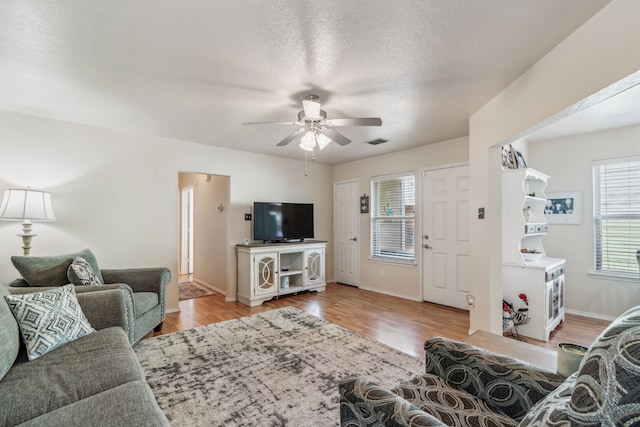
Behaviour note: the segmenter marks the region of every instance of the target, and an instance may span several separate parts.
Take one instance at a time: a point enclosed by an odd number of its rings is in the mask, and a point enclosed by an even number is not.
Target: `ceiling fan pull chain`
[[[305,151],[305,176],[308,176],[308,172],[307,155],[307,151]]]

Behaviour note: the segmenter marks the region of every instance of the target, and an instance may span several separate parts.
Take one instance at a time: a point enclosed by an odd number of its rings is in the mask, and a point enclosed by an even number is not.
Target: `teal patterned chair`
[[[530,365],[462,343],[437,337],[426,341],[426,373],[392,389],[386,389],[361,376],[346,377],[340,384],[340,410],[341,426],[583,426],[640,426],[640,306],[625,312],[605,330],[592,345],[576,373],[567,378],[538,369]]]

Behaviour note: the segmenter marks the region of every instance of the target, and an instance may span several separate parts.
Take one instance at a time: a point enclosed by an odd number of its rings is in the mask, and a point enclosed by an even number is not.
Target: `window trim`
[[[639,271],[629,272],[621,270],[603,269],[602,251],[602,238],[601,229],[603,220],[610,219],[628,220],[631,219],[640,220],[640,213],[636,214],[627,212],[621,213],[611,213],[601,214],[601,195],[600,186],[601,182],[600,171],[600,167],[609,165],[620,164],[635,163],[640,162],[640,156],[629,156],[623,157],[593,161],[592,170],[593,200],[593,210],[592,214],[593,222],[593,237],[594,241],[593,254],[593,271],[589,273],[591,276],[614,280],[633,282],[640,282],[640,266],[636,263]]]
[[[370,218],[370,237],[369,260],[373,261],[403,265],[416,265],[416,258],[415,243],[417,219],[416,211],[417,207],[417,180],[415,171],[409,171],[405,172],[376,176],[372,176],[370,181],[371,191]],[[392,256],[376,254],[375,249],[376,244],[375,233],[378,221],[388,217],[377,215],[377,191],[375,187],[378,182],[400,178],[409,178],[410,176],[413,181],[413,215],[393,215],[393,219],[401,221],[411,220],[413,227],[413,252],[411,257],[403,256]]]

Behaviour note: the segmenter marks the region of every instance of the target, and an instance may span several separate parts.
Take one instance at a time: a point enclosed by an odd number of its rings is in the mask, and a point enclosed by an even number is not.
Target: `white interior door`
[[[193,230],[194,226],[193,222],[194,216],[194,203],[193,199],[194,195],[194,190],[192,186],[182,188],[181,193],[181,259],[180,274],[193,274],[194,268],[193,264],[194,242]]]
[[[336,282],[355,286],[359,286],[359,249],[358,230],[359,200],[358,181],[347,181],[334,184],[334,278]]]
[[[422,205],[423,219],[421,240],[423,263],[423,300],[467,310],[466,296],[469,292],[469,229],[470,223],[469,200],[469,176],[468,165],[449,168],[425,171],[422,175]]]

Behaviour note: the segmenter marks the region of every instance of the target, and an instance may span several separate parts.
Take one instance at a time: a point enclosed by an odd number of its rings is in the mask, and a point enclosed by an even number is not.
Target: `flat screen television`
[[[314,238],[314,227],[313,204],[309,203],[288,203],[266,202],[254,202],[253,216],[254,240],[258,241],[273,242],[301,241],[305,238]]]

